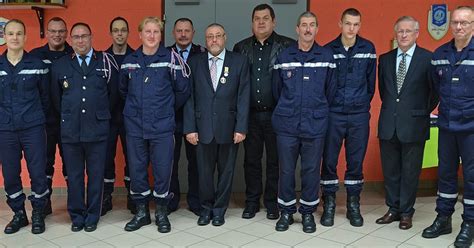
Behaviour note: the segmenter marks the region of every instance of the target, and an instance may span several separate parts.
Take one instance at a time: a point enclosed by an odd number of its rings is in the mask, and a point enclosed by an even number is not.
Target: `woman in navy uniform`
[[[163,233],[171,231],[171,226],[167,216],[167,207],[170,200],[173,196],[169,191],[173,162],[175,119],[175,110],[184,104],[190,93],[188,75],[183,71],[186,65],[177,54],[160,45],[163,23],[158,17],[145,17],[140,24],[138,30],[143,45],[133,53],[126,57],[121,66],[120,83],[120,93],[125,99],[125,106],[123,111],[131,182],[130,191],[132,198],[136,205],[137,212],[131,221],[125,225],[125,231],[134,231],[143,226],[151,223],[148,205],[148,201],[153,195],[156,203],[155,222],[158,227],[158,231]],[[153,194],[149,186],[147,169],[150,161],[153,169],[154,181]]]
[[[48,90],[49,70],[43,62],[24,51],[24,47],[26,39],[26,28],[22,21],[13,18],[5,24],[4,33],[7,46],[7,51],[0,58],[0,155],[4,180],[4,185],[7,196],[7,203],[15,213],[14,217],[7,225],[4,232],[10,234],[17,232],[20,228],[29,225],[25,210],[24,202],[26,198],[23,192],[21,177],[21,163],[22,153],[24,153],[31,182],[31,194],[29,198],[32,204],[32,233],[36,234],[43,233],[45,229],[43,210],[49,193],[45,171],[46,161],[45,113],[48,108]]]
[[[109,106],[114,106],[117,81],[114,77],[118,76],[118,66],[113,64],[111,55],[95,51],[92,47],[92,32],[87,23],[77,23],[72,26],[71,33],[72,45],[74,52],[71,56],[64,56],[52,65],[52,73],[51,94],[54,105],[61,115],[61,138],[63,153],[68,175],[68,195],[67,208],[72,221],[71,231],[76,232],[84,229],[87,233],[95,230],[100,217],[103,188],[103,182],[111,115]],[[88,176],[87,189],[87,199],[85,192],[85,170]]]

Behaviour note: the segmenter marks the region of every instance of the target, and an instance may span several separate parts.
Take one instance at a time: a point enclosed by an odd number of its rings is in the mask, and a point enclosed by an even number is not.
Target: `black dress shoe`
[[[250,219],[254,217],[255,217],[256,213],[259,212],[259,208],[257,206],[251,205],[247,205],[244,210],[242,214],[242,218],[246,219]]]
[[[452,223],[451,216],[444,216],[438,215],[431,226],[428,227],[423,230],[422,237],[427,238],[435,238],[441,235],[448,234],[452,232]]]
[[[293,215],[288,213],[284,213],[282,212],[280,216],[280,218],[276,224],[275,229],[277,231],[284,231],[288,230],[289,226],[290,225],[294,223]]]
[[[12,234],[17,232],[21,229],[20,228],[27,226],[29,223],[26,214],[25,210],[20,210],[16,212],[15,213],[12,220],[7,224],[4,230],[4,233],[7,234]]]
[[[279,212],[277,211],[269,211],[267,210],[266,218],[271,220],[275,220],[279,218]]]
[[[222,226],[225,222],[224,216],[219,216],[215,215],[217,216],[213,216],[212,221],[212,225],[215,226]]]
[[[32,227],[31,232],[34,234],[40,234],[44,232],[45,230],[44,213],[44,209],[40,208],[42,209],[33,209],[32,214],[32,219],[31,217],[32,223]]]
[[[308,233],[314,233],[316,230],[316,225],[315,223],[313,214],[303,214],[302,217],[303,232]]]
[[[86,224],[84,228],[84,231],[87,232],[92,232],[96,230],[97,228],[97,224]]]
[[[465,247],[470,247],[472,244],[472,240],[474,236],[474,223],[472,222],[463,221],[462,226],[461,224],[461,229],[455,240],[454,245],[456,247],[464,248]]]
[[[210,215],[206,215],[204,214],[205,215],[200,215],[198,220],[197,223],[198,225],[202,226],[207,225],[209,224],[211,219]]]
[[[73,232],[77,232],[81,231],[84,227],[84,225],[82,224],[75,224],[73,223],[71,227],[71,231]]]

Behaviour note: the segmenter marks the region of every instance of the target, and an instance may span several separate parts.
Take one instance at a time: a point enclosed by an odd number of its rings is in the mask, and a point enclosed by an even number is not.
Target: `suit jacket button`
[[[399,100],[397,97],[396,102],[400,102],[400,98]]]

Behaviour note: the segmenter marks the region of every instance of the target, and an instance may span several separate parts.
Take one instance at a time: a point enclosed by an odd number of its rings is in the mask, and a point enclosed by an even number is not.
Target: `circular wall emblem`
[[[0,45],[4,45],[5,43],[4,36],[4,32],[3,32],[5,24],[9,21],[8,19],[1,17],[0,18]]]

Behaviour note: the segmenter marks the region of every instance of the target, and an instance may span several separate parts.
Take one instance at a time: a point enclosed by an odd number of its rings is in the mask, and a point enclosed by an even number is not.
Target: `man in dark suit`
[[[175,44],[169,47],[176,52],[186,61],[192,56],[207,51],[204,47],[192,43],[195,31],[191,20],[187,18],[179,18],[174,22],[173,36],[175,39]],[[168,211],[171,212],[175,211],[179,208],[180,194],[181,194],[178,174],[179,168],[179,163],[181,152],[182,141],[184,137],[183,132],[183,106],[182,108],[177,109],[175,115],[176,126],[174,135],[175,141],[173,167],[170,185],[170,190],[174,195],[168,205]],[[196,148],[185,140],[184,145],[185,143],[186,158],[188,162],[188,186],[187,201],[190,212],[191,211],[197,215],[199,215],[201,209],[199,200],[197,167],[196,156]]]
[[[184,132],[188,141],[192,144],[197,146],[197,159],[199,179],[199,195],[202,209],[197,225],[208,225],[212,216],[212,225],[219,226],[224,224],[224,217],[230,198],[235,163],[239,143],[245,139],[247,131],[250,94],[250,88],[249,69],[247,59],[242,55],[225,50],[226,33],[223,26],[214,22],[207,27],[205,34],[208,53],[202,53],[192,57],[189,63],[191,70],[191,96],[185,104],[184,113]],[[218,174],[217,191],[214,187],[214,172],[217,164]]]
[[[382,217],[376,220],[376,224],[386,224],[400,220],[399,228],[405,230],[411,228],[419,176],[421,169],[425,142],[429,137],[429,126],[430,114],[436,105],[438,100],[430,77],[432,53],[416,45],[416,40],[419,34],[419,22],[412,17],[404,16],[398,19],[395,24],[395,30],[398,48],[380,56],[378,77],[379,81],[379,91],[382,102],[378,128],[378,135],[380,142],[380,148],[386,195],[386,203],[389,208],[388,212]]]

